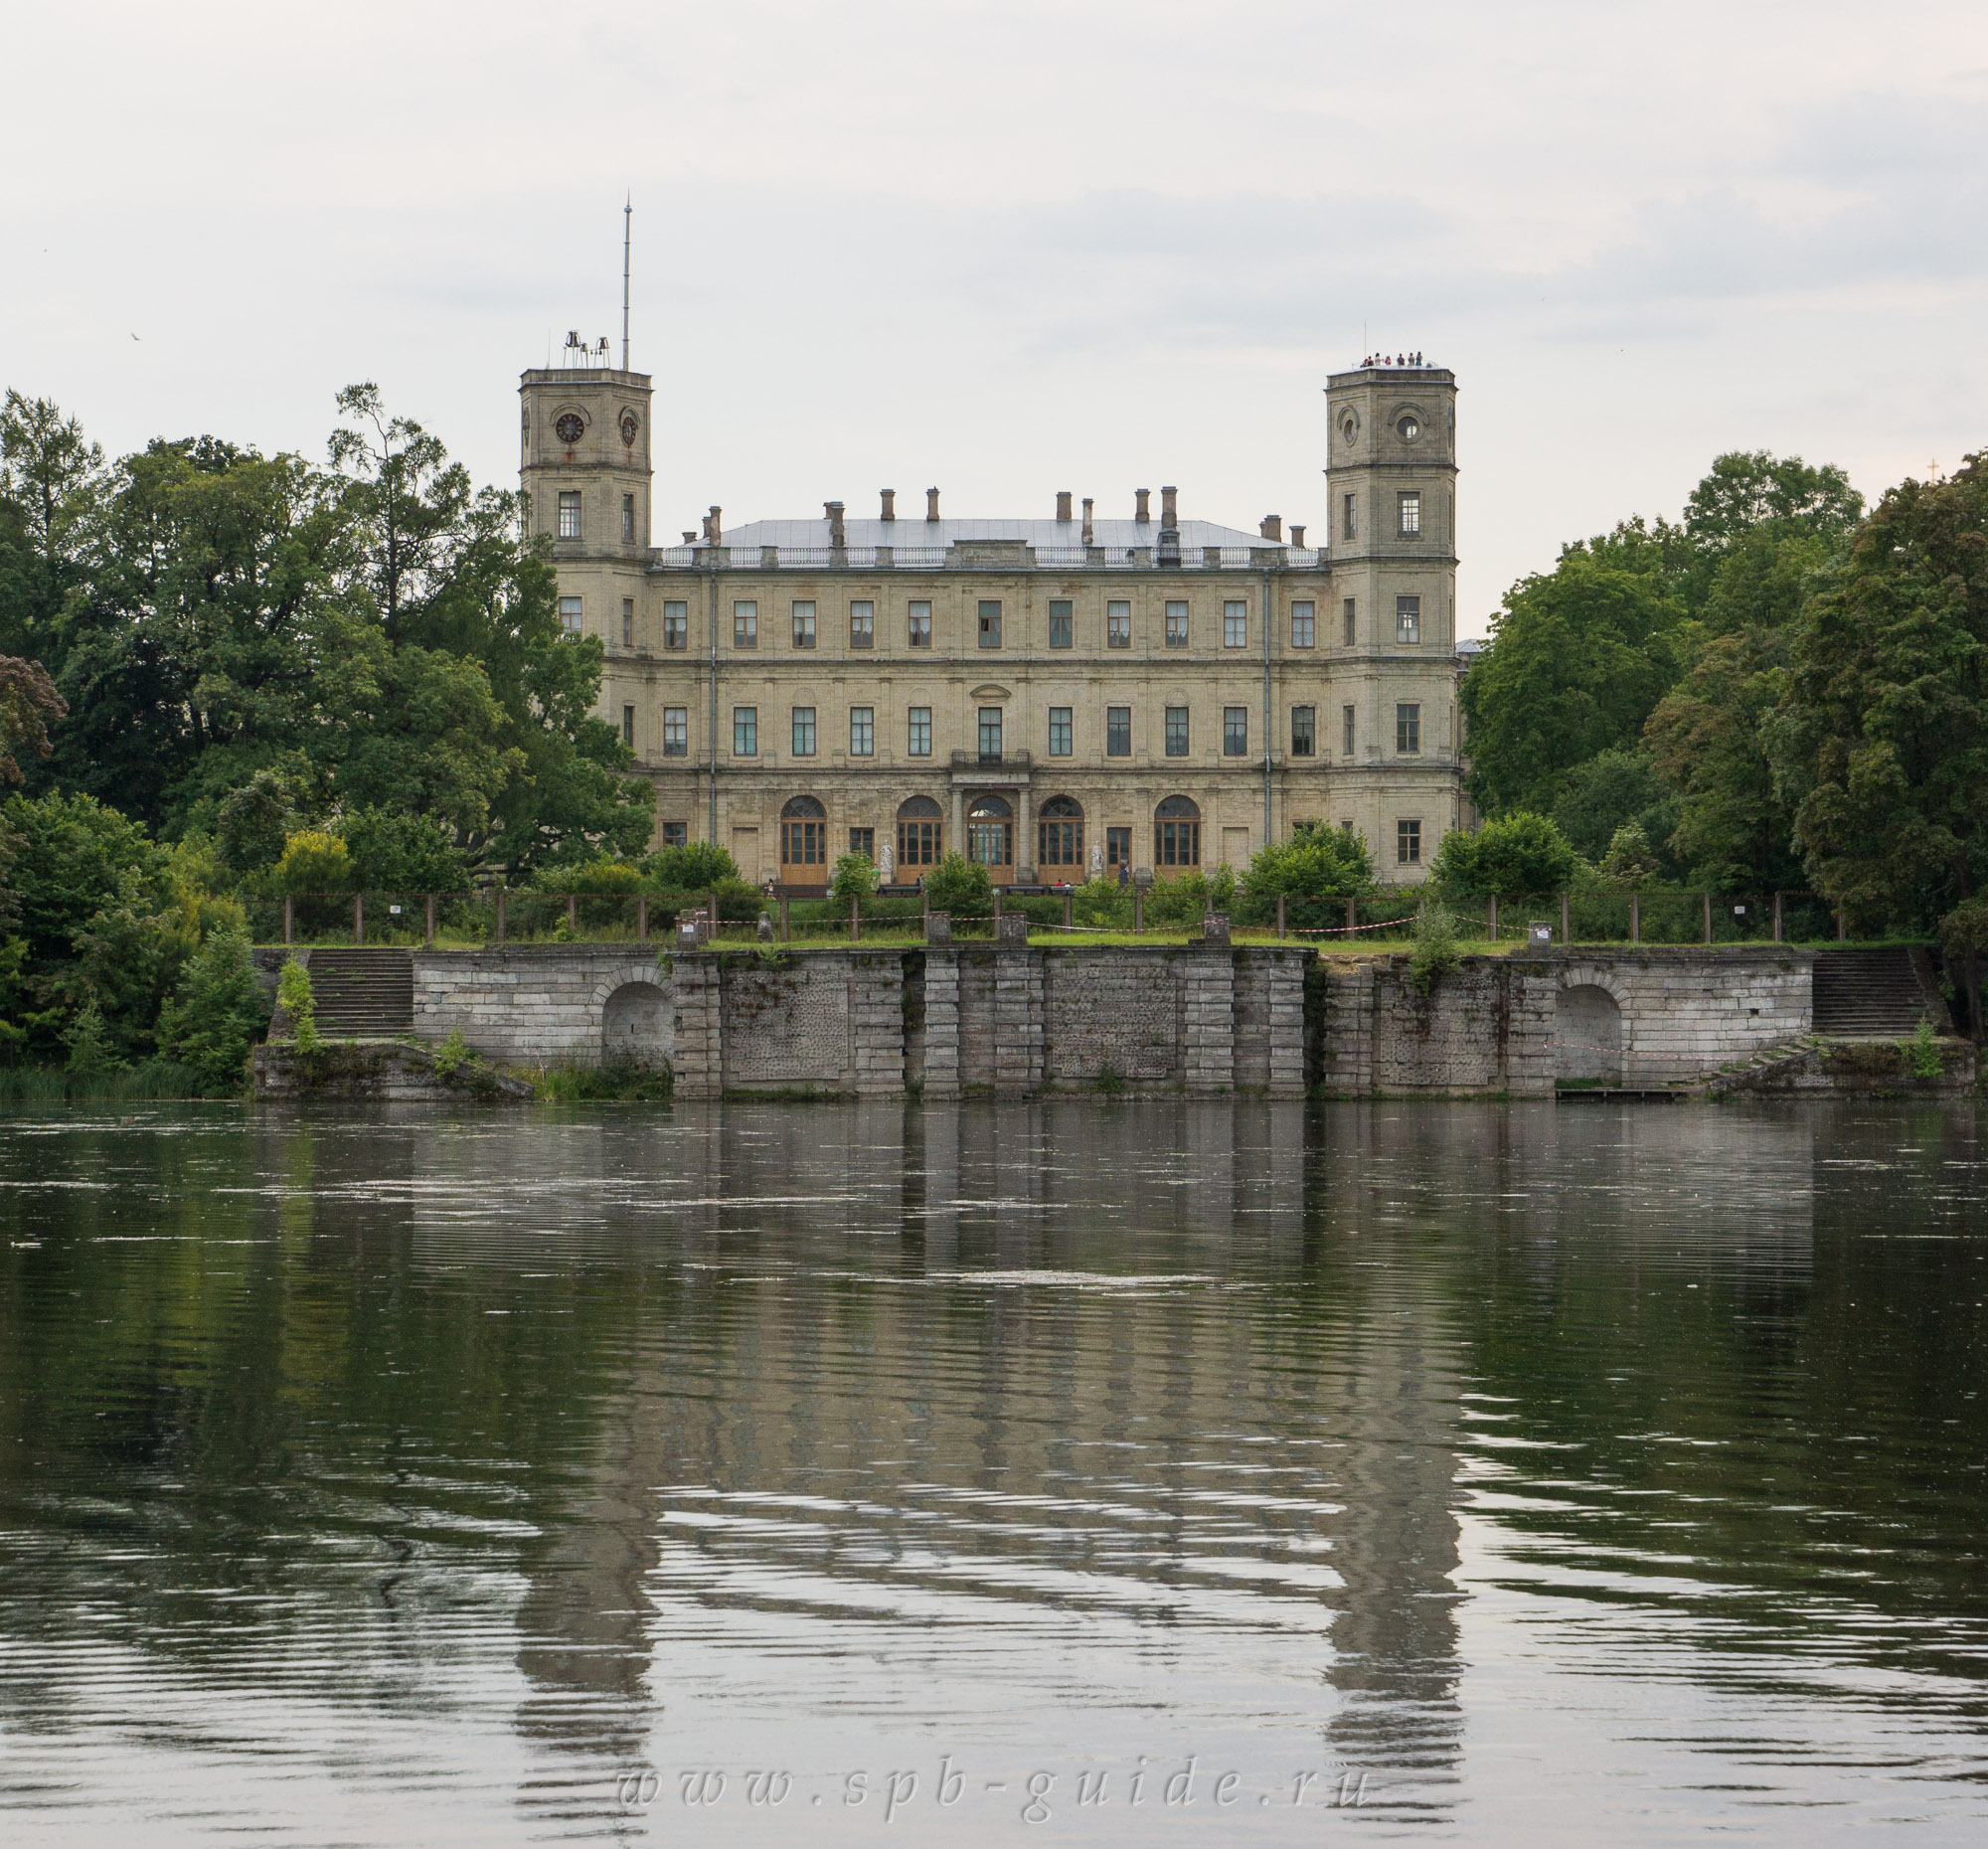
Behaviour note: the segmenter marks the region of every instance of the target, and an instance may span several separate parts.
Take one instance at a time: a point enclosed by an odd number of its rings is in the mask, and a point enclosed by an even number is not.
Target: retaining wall
[[[498,946],[481,950],[416,950],[413,953],[414,1034],[437,1043],[458,1027],[468,1046],[494,1060],[519,1065],[598,1064],[612,1052],[647,1064],[676,1063],[676,1009],[669,1003],[669,980],[655,949],[628,944]],[[618,1044],[606,1048],[610,999],[633,983],[657,990],[653,1009],[628,1009],[626,994],[611,1016]]]

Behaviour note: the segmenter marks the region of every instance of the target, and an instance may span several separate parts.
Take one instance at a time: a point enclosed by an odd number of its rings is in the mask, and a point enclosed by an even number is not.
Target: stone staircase
[[[358,947],[312,948],[307,963],[313,992],[315,1025],[320,1034],[333,1038],[391,1038],[409,1034],[413,1028],[413,969],[411,952],[404,948]]]
[[[1930,1018],[1935,1033],[1951,1032],[1942,999],[1926,990],[1908,948],[1824,950],[1816,953],[1813,970],[1813,1030],[1817,1035],[1834,1038],[1905,1038],[1915,1032],[1922,1016]]]

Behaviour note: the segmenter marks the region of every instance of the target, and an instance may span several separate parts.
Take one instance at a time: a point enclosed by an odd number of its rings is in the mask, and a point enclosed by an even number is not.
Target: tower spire
[[[629,369],[629,267],[632,204],[632,195],[630,191],[624,202],[624,252],[622,369],[625,374]]]

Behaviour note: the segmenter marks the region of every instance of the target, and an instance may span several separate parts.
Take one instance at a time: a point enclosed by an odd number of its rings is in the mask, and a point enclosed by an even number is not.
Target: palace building
[[[657,844],[709,839],[728,846],[747,880],[820,888],[841,852],[869,852],[889,879],[908,885],[955,846],[1005,884],[1071,883],[1126,865],[1161,877],[1246,859],[1302,821],[1349,822],[1366,835],[1383,879],[1414,882],[1463,811],[1454,627],[1455,376],[1439,367],[1375,364],[1329,378],[1326,535],[1317,546],[1270,515],[1254,533],[1182,516],[1173,486],[1110,517],[1058,492],[1052,518],[952,518],[935,490],[901,511],[887,489],[868,518],[830,500],[819,519],[764,519],[727,530],[717,506],[676,546],[651,542],[651,377],[585,363],[522,374],[522,474],[533,529],[552,543],[563,622],[606,645],[601,705],[657,787]]]

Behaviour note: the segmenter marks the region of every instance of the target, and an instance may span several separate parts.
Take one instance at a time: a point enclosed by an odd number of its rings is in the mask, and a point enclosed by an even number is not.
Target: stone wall
[[[668,1004],[670,978],[656,949],[627,944],[506,946],[471,951],[418,949],[414,952],[414,1031],[418,1038],[437,1043],[458,1027],[467,1045],[488,1058],[512,1065],[597,1065],[609,1052],[604,1043],[610,1019],[623,1030],[613,1051],[648,1064],[676,1063],[675,1008]],[[629,983],[660,990],[653,1007],[609,1005]]]
[[[1358,1095],[1380,1093],[1507,1093],[1516,1096],[1552,1095],[1553,1082],[1553,986],[1538,970],[1506,957],[1466,957],[1423,997],[1409,980],[1408,956],[1327,958],[1313,985],[1318,1022],[1312,1038],[1314,1083],[1337,1094]]]

